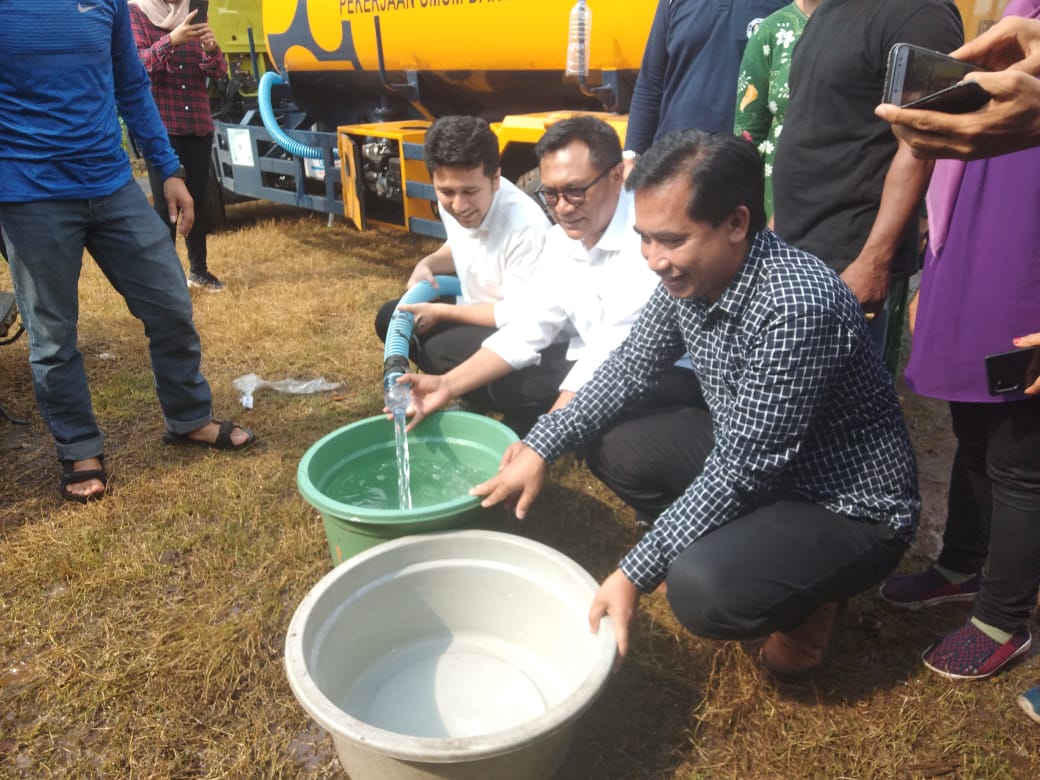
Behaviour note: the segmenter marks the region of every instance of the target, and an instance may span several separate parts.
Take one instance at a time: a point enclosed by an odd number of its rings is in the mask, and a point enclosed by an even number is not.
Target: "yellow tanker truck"
[[[345,215],[362,230],[370,220],[440,237],[444,234],[434,208],[435,197],[421,157],[424,133],[434,117],[454,113],[479,114],[495,124],[503,157],[503,174],[514,180],[536,166],[530,149],[559,111],[599,111],[622,129],[657,0],[535,0],[263,0],[261,7],[266,55],[274,69],[260,79],[257,109],[236,122],[217,121],[215,160],[221,185],[232,192]]]
[[[225,49],[241,58],[243,37],[264,42],[249,47],[254,75],[259,79],[256,109],[245,110],[236,122],[218,121],[214,150],[215,169],[224,190],[348,217],[360,230],[373,221],[433,236],[445,235],[434,210],[435,196],[422,160],[423,137],[431,119],[448,113],[478,114],[493,122],[502,153],[503,174],[516,181],[535,166],[532,148],[548,123],[567,112],[599,112],[623,134],[627,109],[658,0],[433,0],[219,0],[211,4],[210,18]],[[998,18],[1008,0],[958,0],[968,37],[973,37]],[[260,3],[263,37],[255,28],[256,4]],[[233,64],[232,73],[247,70]],[[221,33],[224,21],[232,32]]]

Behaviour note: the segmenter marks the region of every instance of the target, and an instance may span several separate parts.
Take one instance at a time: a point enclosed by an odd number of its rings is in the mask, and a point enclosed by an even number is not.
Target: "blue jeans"
[[[188,433],[208,423],[212,417],[210,388],[200,371],[201,344],[192,320],[192,305],[181,266],[168,230],[133,181],[110,196],[88,199],[39,201],[23,203],[0,203],[0,223],[9,253],[10,267],[18,308],[29,337],[29,353],[35,394],[39,409],[55,440],[59,460],[79,460],[101,455],[104,440],[93,412],[82,355],[77,346],[78,284],[85,247],[116,290],[123,296],[131,313],[142,321],[148,341],[156,390],[168,429],[177,433]]]

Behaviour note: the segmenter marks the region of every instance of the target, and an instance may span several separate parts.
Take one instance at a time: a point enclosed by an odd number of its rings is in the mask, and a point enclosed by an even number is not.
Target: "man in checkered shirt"
[[[920,507],[915,459],[895,392],[854,294],[820,260],[789,246],[764,227],[762,167],[752,145],[734,136],[686,130],[673,132],[652,147],[634,169],[626,185],[635,192],[636,226],[648,265],[662,280],[627,338],[566,407],[541,418],[525,439],[507,452],[499,475],[474,489],[486,507],[508,499],[522,519],[540,489],[549,465],[569,447],[582,447],[604,481],[638,512],[657,519],[601,586],[588,615],[594,629],[603,615],[612,617],[623,657],[640,594],[664,585],[676,618],[693,633],[718,640],[769,636],[761,651],[763,664],[778,677],[800,676],[824,663],[838,603],[875,584],[896,567],[916,528]],[[638,401],[684,351],[688,351],[703,391],[703,405],[640,408]]]

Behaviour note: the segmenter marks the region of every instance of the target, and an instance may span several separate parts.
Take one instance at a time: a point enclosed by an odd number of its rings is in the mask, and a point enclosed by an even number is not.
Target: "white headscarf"
[[[189,0],[179,0],[175,3],[168,3],[163,0],[130,0],[130,4],[136,5],[142,10],[153,25],[165,30],[172,30],[184,22],[189,12]]]

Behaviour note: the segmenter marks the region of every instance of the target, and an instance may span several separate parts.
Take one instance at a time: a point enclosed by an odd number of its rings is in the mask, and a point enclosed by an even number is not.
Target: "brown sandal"
[[[805,679],[828,663],[830,656],[829,647],[837,617],[841,608],[837,602],[826,602],[812,613],[799,625],[789,631],[777,631],[770,635],[760,650],[760,663],[770,675],[780,682],[790,683]]]

